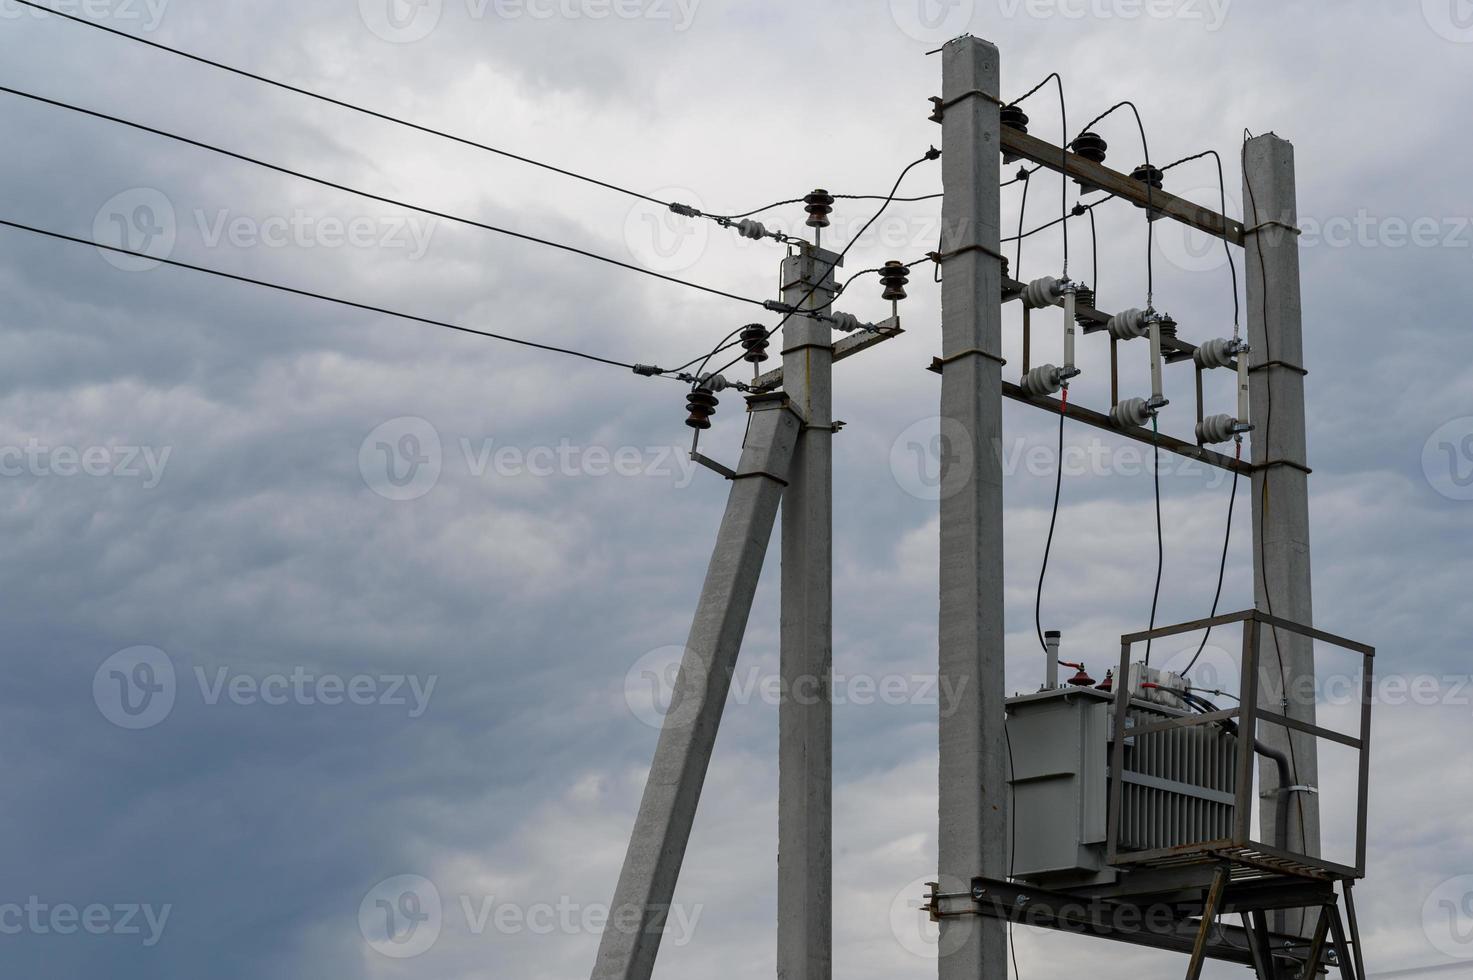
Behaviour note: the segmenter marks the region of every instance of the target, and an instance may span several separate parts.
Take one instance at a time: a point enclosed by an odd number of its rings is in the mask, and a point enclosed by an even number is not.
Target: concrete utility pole
[[[958,702],[942,705],[939,746],[939,883],[944,892],[968,892],[973,873],[999,879],[1007,877],[1007,791],[1004,740],[1003,503],[1000,448],[1002,415],[1001,340],[999,53],[993,44],[968,36],[949,42],[943,50],[943,140],[942,327],[940,559],[939,678],[941,689],[957,692]],[[940,921],[940,980],[1006,980],[1005,924],[996,919],[964,916]]]
[[[1249,341],[1251,345],[1251,395],[1256,427],[1252,437],[1254,562],[1256,608],[1293,622],[1314,623],[1312,615],[1301,296],[1293,145],[1271,133],[1247,141],[1244,158],[1244,193]],[[1260,705],[1312,724],[1315,719],[1313,643],[1308,638],[1273,629],[1263,638]],[[1314,737],[1268,723],[1261,727],[1260,738],[1279,750],[1290,750],[1297,785],[1318,787],[1317,750]],[[1321,853],[1318,796],[1304,791],[1292,793],[1288,822],[1290,851],[1316,856]],[[1278,803],[1278,774],[1266,765],[1259,774],[1265,797],[1260,811],[1262,840],[1272,840]]]
[[[799,432],[799,420],[782,394],[749,398],[750,425],[731,490],[643,797],[592,976],[593,980],[649,980],[678,878],[758,580]]]
[[[832,963],[832,434],[832,329],[826,321],[797,315],[788,319],[782,333],[784,386],[792,406],[806,421],[799,438],[782,504],[781,607],[781,671],[785,695],[780,706],[777,974],[779,980],[830,980]],[[841,257],[816,247],[805,247],[782,262],[782,300],[809,309],[825,309],[831,304],[835,286],[833,270]]]

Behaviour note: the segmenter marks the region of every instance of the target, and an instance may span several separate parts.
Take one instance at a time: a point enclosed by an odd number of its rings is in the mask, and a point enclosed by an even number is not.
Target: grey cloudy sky
[[[684,640],[726,485],[683,461],[682,388],[607,367],[240,285],[0,227],[0,541],[0,602],[9,640],[1,812],[0,961],[13,976],[562,979],[587,975],[657,733],[658,701],[647,684]],[[313,0],[50,0],[58,10],[713,212],[743,210],[822,187],[879,194],[941,134],[926,118],[941,66],[924,52],[967,30],[1001,46],[1005,96],[1062,72],[1072,127],[1125,97],[1140,105],[1156,163],[1218,148],[1236,215],[1243,128],[1294,141],[1300,180],[1316,616],[1322,627],[1378,645],[1383,675],[1437,678],[1429,697],[1387,695],[1377,711],[1370,878],[1359,894],[1372,972],[1432,967],[1473,975],[1473,781],[1461,756],[1473,719],[1467,643],[1473,486],[1473,374],[1465,328],[1473,254],[1465,97],[1473,80],[1473,14],[1465,0],[946,0],[776,3],[711,0]],[[628,361],[681,363],[761,311],[553,250],[372,202],[110,123],[0,92],[7,165],[1,219]],[[844,681],[836,714],[836,974],[866,980],[932,972],[913,901],[934,869],[936,517],[925,448],[935,427],[938,290],[920,267],[904,310],[907,332],[837,371],[835,664]],[[308,100],[0,0],[0,85],[123,117],[348,185],[560,241],[760,300],[772,295],[781,251],[543,171]],[[766,571],[678,896],[688,920],[664,948],[657,976],[721,979],[773,975],[777,706],[762,693],[777,664],[776,560]],[[1046,610],[1077,653],[1102,670],[1120,633],[1145,626],[1156,557],[1150,477],[1136,448],[1073,426]],[[1049,419],[1006,406],[1009,687],[1038,684],[1031,604],[1054,477]],[[1214,474],[1178,466],[1162,479],[1167,571],[1160,622],[1206,614],[1230,488]],[[1207,242],[1162,228],[1154,255],[1156,296],[1195,341],[1231,332],[1229,273]],[[1097,273],[1083,223],[1072,223],[1071,252],[1109,310],[1144,305],[1146,246],[1140,211],[1117,203],[1099,208]],[[1017,955],[1027,976],[1085,967],[1106,979],[1180,967],[1176,959],[1021,932]],[[895,205],[850,253],[850,271],[935,248],[939,201]],[[442,906],[409,958],[373,925],[405,874],[432,882]],[[1222,608],[1251,604],[1243,492]],[[733,460],[742,438],[738,399],[725,397],[706,451]],[[1216,172],[1203,160],[1171,172],[1168,189],[1213,205]],[[1097,337],[1082,340],[1077,400],[1097,406],[1105,395]],[[1017,273],[1058,274],[1058,229],[1028,239]],[[1141,163],[1134,124],[1121,112],[1100,125],[1121,168]],[[1058,182],[1041,176],[1028,203],[1029,228],[1057,213]],[[389,482],[381,447],[427,459],[418,481]],[[1037,134],[1058,139],[1058,112],[1048,90],[1028,102]],[[847,243],[875,203],[843,201],[831,239]],[[850,299],[861,317],[883,316],[877,283],[860,281]],[[905,191],[939,190],[939,164],[914,169]],[[1189,396],[1183,388],[1162,427],[1186,435]],[[899,697],[866,695],[864,679],[902,678]],[[1005,192],[1004,226],[1019,220],[1015,187]],[[1229,384],[1208,394],[1229,412]]]

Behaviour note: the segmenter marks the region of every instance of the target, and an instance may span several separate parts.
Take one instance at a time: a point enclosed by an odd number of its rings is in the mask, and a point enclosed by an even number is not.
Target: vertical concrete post
[[[1270,133],[1250,140],[1244,150],[1244,194],[1249,340],[1251,347],[1252,460],[1257,468],[1253,478],[1253,548],[1256,608],[1285,619],[1313,626],[1308,508],[1306,434],[1299,251],[1293,146]],[[1308,723],[1315,720],[1313,643],[1308,638],[1269,629],[1261,642],[1260,705]],[[1318,786],[1316,747],[1314,737],[1270,724],[1260,726],[1264,742],[1290,753],[1297,785]],[[1288,844],[1291,850],[1317,856],[1321,847],[1318,797],[1302,791],[1290,795]],[[1275,794],[1262,800],[1260,839],[1271,843],[1279,804]],[[1270,794],[1279,787],[1277,772],[1270,765],[1260,774],[1261,790]]]
[[[780,706],[777,973],[779,980],[830,980],[832,959],[832,451],[832,327],[825,321],[795,315],[785,323],[782,339],[784,389],[791,404],[804,420],[782,504],[780,653],[784,696]],[[835,254],[816,248],[806,248],[783,261],[782,300],[811,309],[825,309],[833,299]]]
[[[999,56],[995,45],[966,35],[943,48],[943,130],[942,327],[939,676],[942,690],[956,692],[957,701],[941,707],[939,758],[939,879],[943,892],[968,892],[972,875],[1007,876],[1007,793],[1004,738],[1004,646],[1001,343]],[[1005,930],[1000,919],[966,916],[941,920],[938,975],[943,980],[1006,980]]]
[[[749,398],[750,425],[717,538],[608,919],[592,975],[593,980],[649,980],[670,908],[732,677],[799,430],[798,420],[782,395]]]

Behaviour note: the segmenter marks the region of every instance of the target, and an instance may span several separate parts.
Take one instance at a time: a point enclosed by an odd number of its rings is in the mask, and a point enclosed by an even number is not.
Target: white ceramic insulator
[[[701,384],[713,392],[719,392],[725,390],[729,385],[728,380],[722,375],[718,373],[716,374],[709,374],[702,376]]]
[[[1126,340],[1139,338],[1145,336],[1148,330],[1144,312],[1138,309],[1129,309],[1111,317],[1107,324],[1107,329],[1111,336],[1119,340]]]
[[[1060,369],[1050,363],[1032,369],[1023,377],[1021,386],[1029,395],[1038,396],[1050,395],[1056,393],[1062,387]]]
[[[1237,420],[1226,414],[1209,416],[1197,425],[1197,436],[1200,442],[1207,445],[1227,442],[1233,438]]]
[[[1035,309],[1059,304],[1063,295],[1063,291],[1060,282],[1052,277],[1043,277],[1027,284],[1022,293],[1022,301],[1025,307]]]
[[[1150,420],[1150,412],[1145,400],[1140,398],[1131,398],[1121,402],[1112,409],[1110,415],[1113,422],[1118,426],[1143,426]]]
[[[767,236],[769,232],[762,223],[751,219],[743,219],[737,223],[736,227],[740,236],[756,240]]]
[[[865,326],[856,315],[848,313],[835,311],[830,314],[830,319],[834,328],[843,332],[853,332],[864,328]]]
[[[1234,352],[1234,342],[1225,338],[1217,338],[1206,342],[1195,352],[1194,359],[1198,365],[1206,369],[1226,368],[1231,365]]]

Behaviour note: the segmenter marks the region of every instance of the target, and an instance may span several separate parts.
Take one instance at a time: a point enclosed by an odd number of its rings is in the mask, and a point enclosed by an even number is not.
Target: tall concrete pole
[[[1312,625],[1302,321],[1294,157],[1292,144],[1270,133],[1248,141],[1244,158],[1244,219],[1248,229],[1246,259],[1252,409],[1256,428],[1252,435],[1253,495],[1255,606],[1284,619]],[[1272,711],[1285,711],[1291,717],[1313,723],[1315,714],[1313,642],[1306,638],[1275,630],[1262,637],[1261,704]],[[1270,745],[1290,752],[1297,785],[1318,786],[1317,755],[1314,737],[1267,723],[1259,734]],[[1317,796],[1295,791],[1288,814],[1289,850],[1318,856],[1320,849],[1320,822]],[[1261,840],[1272,841],[1279,798],[1271,794],[1261,805]],[[1277,771],[1268,765],[1260,775],[1262,791],[1271,793],[1278,785]]]
[[[592,980],[649,980],[675,890],[700,795],[799,430],[798,420],[782,395],[749,398],[750,424],[660,737],[593,972]]]
[[[996,46],[968,35],[948,43],[943,50],[943,135],[942,326],[939,677],[941,689],[956,692],[957,703],[941,705],[939,757],[939,880],[943,892],[968,892],[971,876],[1007,877],[1007,793],[1004,740],[1004,645],[1001,339],[999,57]],[[1005,932],[1001,919],[967,916],[941,920],[938,975],[943,980],[1006,980]]]
[[[782,505],[781,610],[780,649],[784,697],[780,706],[777,973],[779,980],[830,980],[832,961],[832,385],[832,329],[827,322],[795,315],[785,323],[782,340],[784,388],[792,406],[804,420]],[[783,261],[781,298],[788,303],[821,310],[831,303],[835,285],[833,268],[840,256],[817,248],[806,248]]]

